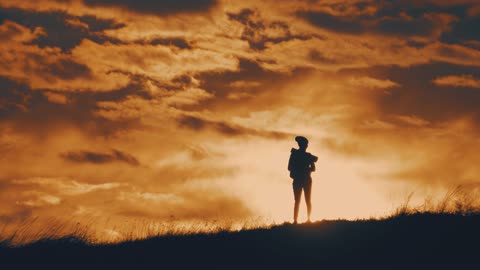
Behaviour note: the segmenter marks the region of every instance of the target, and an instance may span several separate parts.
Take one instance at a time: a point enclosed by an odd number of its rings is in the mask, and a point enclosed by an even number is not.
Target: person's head
[[[302,136],[299,136],[295,137],[295,140],[298,144],[299,148],[304,150],[307,149],[308,145],[308,139]]]

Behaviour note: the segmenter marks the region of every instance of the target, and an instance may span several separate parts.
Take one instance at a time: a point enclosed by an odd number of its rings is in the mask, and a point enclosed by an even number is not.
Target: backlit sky
[[[55,217],[61,220],[103,217],[113,220],[143,219],[165,221],[269,218],[280,222],[292,218],[293,196],[286,166],[295,135],[304,135],[310,139],[309,151],[319,156],[313,187],[314,219],[367,217],[387,213],[411,191],[430,194],[461,184],[474,188],[480,179],[480,4],[478,0],[358,1],[322,0],[275,1],[179,0],[154,1],[146,0],[60,0],[54,1],[0,0],[0,223],[15,223],[33,217]]]

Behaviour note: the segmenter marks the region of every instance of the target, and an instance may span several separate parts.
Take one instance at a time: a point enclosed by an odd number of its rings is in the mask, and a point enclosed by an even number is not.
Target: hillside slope
[[[451,266],[470,265],[477,269],[480,265],[480,215],[422,214],[414,214],[379,220],[345,221],[323,221],[310,224],[276,226],[269,229],[260,229],[235,232],[223,232],[215,234],[203,234],[180,236],[165,236],[110,245],[90,245],[71,237],[54,240],[44,240],[21,247],[13,248],[4,243],[0,248],[0,264],[77,264],[112,265],[117,264],[122,266],[135,265],[145,265],[152,266],[156,269],[172,269],[180,267],[199,269],[221,266],[242,269],[288,269],[314,265],[316,270],[325,266],[340,268],[344,266],[349,269],[367,265],[385,265],[389,269],[393,268],[406,269],[447,269]]]

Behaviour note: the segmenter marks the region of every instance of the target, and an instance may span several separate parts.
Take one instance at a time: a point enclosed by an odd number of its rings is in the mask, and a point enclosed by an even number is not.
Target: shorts
[[[300,201],[301,199],[302,190],[304,191],[305,195],[305,199],[308,203],[309,202],[311,197],[312,181],[313,180],[309,179],[305,181],[294,181],[292,185],[293,187],[295,201]]]

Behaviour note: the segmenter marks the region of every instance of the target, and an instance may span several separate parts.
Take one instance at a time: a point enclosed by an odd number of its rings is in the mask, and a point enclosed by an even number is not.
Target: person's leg
[[[305,183],[303,187],[305,195],[306,207],[307,205],[308,222],[310,222],[311,210],[312,206],[311,205],[311,197],[312,181],[307,181],[309,182]]]
[[[297,184],[294,181],[293,185],[294,197],[294,224],[297,224],[298,215],[301,198],[302,188],[302,186]]]

